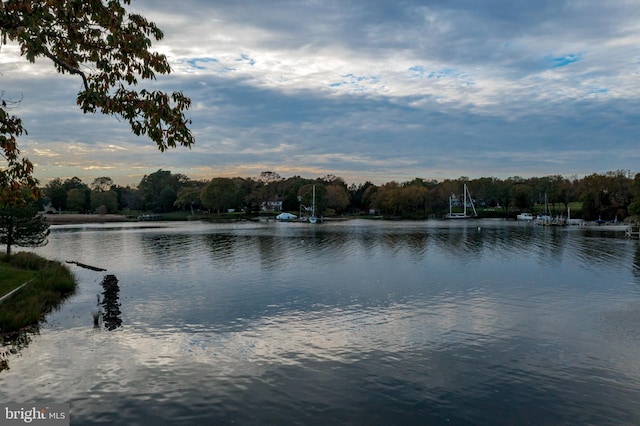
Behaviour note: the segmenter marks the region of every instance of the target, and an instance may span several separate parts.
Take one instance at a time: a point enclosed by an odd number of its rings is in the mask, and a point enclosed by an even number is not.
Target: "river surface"
[[[398,222],[355,220],[320,224],[274,223],[207,224],[202,222],[53,226],[48,246],[33,250],[43,256],[63,261],[70,260],[108,269],[102,273],[70,265],[79,280],[79,291],[41,325],[40,331],[8,358],[9,369],[0,373],[0,402],[70,403],[72,424],[380,425],[444,424],[453,425],[623,425],[640,424],[640,242],[625,239],[623,232],[605,232],[578,227],[549,228],[504,221],[438,221]],[[104,298],[101,282],[107,273],[119,280],[114,302],[119,303],[118,322],[94,327],[92,314]]]

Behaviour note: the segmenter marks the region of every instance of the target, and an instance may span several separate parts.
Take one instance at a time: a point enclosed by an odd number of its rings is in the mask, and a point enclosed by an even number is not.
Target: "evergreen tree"
[[[11,256],[11,250],[12,246],[28,247],[36,247],[46,245],[49,232],[49,226],[43,216],[38,215],[36,204],[26,202],[21,204],[7,205],[0,207],[0,244],[6,245],[6,254]]]

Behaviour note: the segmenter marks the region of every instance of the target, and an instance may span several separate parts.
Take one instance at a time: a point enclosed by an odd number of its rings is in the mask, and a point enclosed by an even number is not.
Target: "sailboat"
[[[544,209],[543,213],[537,216],[536,222],[538,225],[551,226],[565,226],[569,223],[564,217],[560,216],[552,217],[548,204],[548,199],[545,191],[544,205]]]
[[[315,184],[313,187],[312,206],[312,211],[311,215],[308,219],[311,224],[313,224],[317,223],[318,217],[317,219],[316,212],[315,192]]]
[[[544,209],[542,213],[537,216],[536,224],[540,225],[551,225],[553,218],[550,213],[550,211],[548,205],[548,201],[547,194],[545,191],[544,198]]]
[[[452,209],[454,200],[457,199],[453,193],[449,198],[449,213],[445,215],[445,219],[460,219],[477,218],[478,216],[477,212],[474,205],[473,200],[470,194],[466,184],[464,184],[463,193],[463,212],[453,212]],[[473,215],[467,214],[467,206],[469,203],[473,211]]]

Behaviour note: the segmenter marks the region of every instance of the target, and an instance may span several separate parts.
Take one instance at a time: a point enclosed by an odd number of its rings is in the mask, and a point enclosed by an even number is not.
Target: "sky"
[[[492,0],[387,0],[216,1],[206,0],[157,1],[133,0],[129,9],[154,21],[166,35],[151,48],[167,55],[174,72],[142,86],[186,93],[194,103],[188,112],[196,142],[192,149],[178,148],[161,153],[150,139],[133,135],[127,123],[112,116],[84,115],[74,102],[82,84],[77,76],[59,75],[45,60],[30,65],[10,43],[0,49],[0,87],[4,99],[21,99],[11,112],[22,118],[29,135],[18,138],[22,152],[36,164],[36,177],[44,183],[53,178],[79,177],[86,183],[104,175],[121,185],[136,185],[144,176],[162,169],[200,180],[221,176],[257,177],[262,171],[273,171],[284,177],[298,176],[313,178],[336,174],[349,183],[408,181],[418,178],[431,179],[562,175],[570,178],[618,170],[640,171],[640,1],[631,0]]]

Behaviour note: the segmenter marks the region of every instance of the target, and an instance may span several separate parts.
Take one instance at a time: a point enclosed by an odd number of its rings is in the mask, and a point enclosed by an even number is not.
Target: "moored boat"
[[[532,213],[521,213],[516,216],[517,220],[522,221],[533,221],[534,219],[534,217]]]
[[[454,200],[457,200],[457,198],[453,193],[449,198],[449,212],[443,217],[446,219],[464,219],[477,218],[478,216],[477,212],[474,205],[473,200],[470,194],[466,184],[464,184],[463,191],[463,199],[462,203],[463,207],[463,212],[453,212]],[[473,211],[473,215],[467,214],[467,207],[469,204]]]
[[[316,215],[316,200],[315,185],[313,185],[312,205],[312,213],[310,217],[308,219],[309,223],[314,224],[318,223],[318,219]]]

